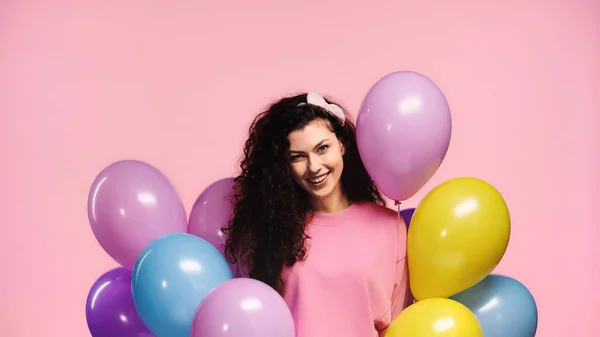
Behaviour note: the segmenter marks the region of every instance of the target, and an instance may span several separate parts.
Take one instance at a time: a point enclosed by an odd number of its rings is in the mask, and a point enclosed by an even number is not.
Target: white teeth
[[[313,179],[309,179],[310,182],[314,184],[316,184],[322,182],[327,177],[328,173],[317,177]]]

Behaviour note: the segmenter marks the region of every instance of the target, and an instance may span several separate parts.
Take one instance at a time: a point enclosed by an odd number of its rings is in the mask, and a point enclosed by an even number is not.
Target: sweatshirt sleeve
[[[396,273],[394,291],[392,301],[391,316],[391,320],[397,317],[403,309],[407,307],[409,287],[408,285],[409,281],[408,273],[407,252],[407,228],[406,224],[401,216],[399,216],[399,222],[396,252]]]
[[[405,224],[401,217],[400,217],[397,240],[396,252],[396,259],[394,285],[392,293],[391,304],[388,313],[378,324],[379,336],[383,337],[389,325],[408,305],[408,284],[409,280],[408,275],[408,267],[406,255],[406,239],[407,233]]]
[[[395,286],[392,302],[391,315],[391,320],[397,317],[400,313],[403,310],[407,307],[408,291],[408,276],[407,259],[403,258],[399,261],[397,261],[397,280]]]
[[[378,329],[379,331],[379,336],[382,337],[385,335],[387,329],[391,323],[400,313],[403,310],[407,307],[408,292],[408,276],[406,258],[402,258],[396,265],[397,275],[392,297],[391,306],[389,312],[379,323]]]

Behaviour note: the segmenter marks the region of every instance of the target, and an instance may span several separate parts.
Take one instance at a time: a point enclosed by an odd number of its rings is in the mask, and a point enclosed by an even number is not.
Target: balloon
[[[405,200],[412,196],[427,183],[440,166],[448,150],[451,136],[451,116],[448,104],[442,92],[436,84],[424,75],[410,71],[399,71],[387,75],[375,83],[368,92],[361,105],[357,119],[356,134],[360,156],[367,170],[376,184],[387,197],[396,201]]]
[[[225,178],[215,182],[205,189],[197,199],[191,210],[190,217],[188,224],[188,233],[201,237],[213,245],[224,255],[224,248],[226,237],[221,228],[227,227],[233,213],[232,197],[233,197],[233,178]],[[230,263],[231,271],[235,272],[236,266]]]
[[[535,337],[538,323],[538,313],[536,304],[532,295],[526,287],[518,281],[509,277],[498,275],[490,275],[478,284],[450,298],[467,306],[476,316],[482,328],[485,337],[502,337],[506,336],[517,337]]]
[[[135,308],[132,296],[131,283],[131,271],[121,267],[109,271],[100,276],[92,286],[89,292],[86,303],[86,317],[89,330],[93,337],[152,337],[154,336],[148,329],[140,318]]]
[[[400,215],[403,219],[406,225],[407,229],[408,230],[410,226],[410,223],[412,219],[415,209],[416,208],[408,208],[410,209],[405,209],[399,212]]]
[[[185,232],[187,228],[187,220],[185,210],[176,191],[168,180],[155,168],[143,162],[132,160],[124,160],[112,164],[101,171],[92,184],[88,199],[88,217],[95,237],[106,252],[121,265],[131,270],[139,254],[149,242],[163,235],[176,232]]]
[[[465,177],[452,179],[437,186],[425,196],[416,209],[412,218],[407,239],[407,253],[411,290],[417,300],[436,297],[448,297],[473,286],[490,274],[500,261],[506,250],[509,241],[511,226],[509,212],[503,198],[495,188],[484,181],[474,178]]]
[[[177,233],[163,236],[151,242],[144,250],[138,259],[134,267],[132,285],[134,303],[140,316],[150,330],[158,337],[189,337],[193,316],[200,302],[216,286],[233,277],[231,270],[225,259],[216,248],[202,238],[186,233]]]
[[[384,337],[484,337],[483,332],[474,314],[465,306],[455,301],[444,298],[433,298],[417,302],[403,310],[392,322],[385,333]]]
[[[237,278],[225,282],[218,286],[210,293],[204,299],[200,304],[195,315],[190,336],[195,337],[295,337],[295,328],[292,315],[283,298],[269,286],[259,281],[248,278]]]
[[[415,208],[408,208],[410,209],[406,209],[399,212],[400,215],[403,219],[406,225],[407,229],[407,231],[410,227],[410,223],[415,210]],[[410,285],[409,283],[409,288],[407,296],[407,303],[411,304],[415,302],[415,298],[410,289]]]

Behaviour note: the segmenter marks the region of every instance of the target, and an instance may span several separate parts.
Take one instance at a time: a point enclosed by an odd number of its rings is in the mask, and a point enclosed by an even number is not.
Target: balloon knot
[[[396,200],[395,202],[395,206],[397,206],[401,204],[401,202]]]

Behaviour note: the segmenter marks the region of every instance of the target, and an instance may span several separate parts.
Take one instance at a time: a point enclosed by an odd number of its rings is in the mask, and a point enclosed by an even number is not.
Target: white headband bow
[[[315,92],[310,92],[307,94],[307,104],[318,106],[324,109],[339,119],[343,126],[345,122],[345,115],[343,109],[339,106],[335,104],[331,104],[326,102],[324,98]],[[305,105],[306,103],[302,103],[298,105]]]

